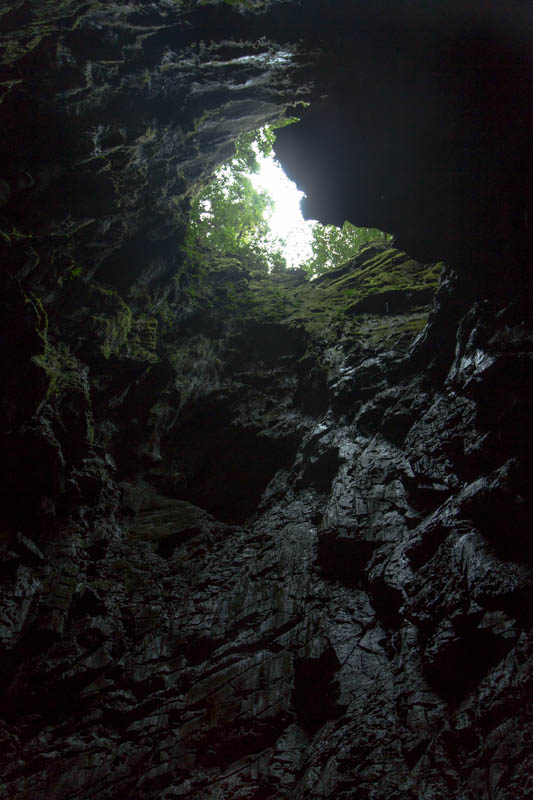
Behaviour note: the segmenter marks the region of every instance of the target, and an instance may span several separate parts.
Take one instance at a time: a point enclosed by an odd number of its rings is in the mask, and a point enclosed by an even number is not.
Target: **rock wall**
[[[57,800],[96,798],[321,798],[509,800],[532,797],[531,352],[527,167],[498,179],[527,142],[528,45],[522,5],[500,17],[448,6],[445,33],[413,4],[417,26],[394,1],[382,13],[343,3],[258,3],[174,2],[102,4],[13,2],[3,14],[1,224],[3,255],[2,377],[3,507],[0,624],[2,677],[0,797]],[[410,253],[379,242],[313,283],[299,273],[260,275],[227,254],[212,256],[200,267],[187,266],[180,251],[190,194],[231,151],[235,134],[275,119],[303,99],[312,102],[301,123],[279,136],[280,153],[308,190],[310,204],[362,224],[389,226]],[[504,94],[521,123],[519,133],[489,125],[481,152],[495,158],[482,190],[464,175],[466,146],[484,119],[496,120]],[[462,54],[486,90],[483,63],[521,63],[522,75],[502,71],[493,107],[447,72]],[[399,122],[425,133],[415,168],[382,170],[379,152],[395,143],[393,165],[403,164],[405,136],[394,137]],[[371,133],[382,182],[360,181],[370,216],[346,189],[368,152]],[[301,167],[295,155],[315,141],[317,120],[349,149],[324,150]],[[434,123],[443,123],[440,86],[464,110],[430,147]],[[435,78],[434,43],[455,45]],[[458,230],[441,211],[455,200],[464,223]],[[383,115],[393,93],[399,98],[390,128]],[[352,109],[374,103],[365,127]],[[415,175],[430,167],[434,194]],[[330,185],[312,178],[325,163]],[[418,76],[405,95],[399,89],[410,74]],[[402,95],[412,115],[399,115]],[[424,224],[412,211],[425,206]]]

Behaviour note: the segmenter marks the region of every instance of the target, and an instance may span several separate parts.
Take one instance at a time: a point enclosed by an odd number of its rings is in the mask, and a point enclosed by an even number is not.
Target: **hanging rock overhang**
[[[533,188],[530,143],[533,136],[533,34],[531,9],[519,2],[506,9],[490,2],[482,12],[474,3],[427,6],[415,2],[405,9],[392,2],[381,15],[350,13],[342,3],[345,25],[325,26],[315,76],[322,98],[300,114],[302,122],[280,132],[275,150],[288,173],[308,195],[303,204],[304,216],[340,226],[346,219],[357,225],[372,226],[394,233],[401,247],[423,261],[443,259],[466,268],[501,264],[502,259],[524,263],[530,254],[533,211]]]

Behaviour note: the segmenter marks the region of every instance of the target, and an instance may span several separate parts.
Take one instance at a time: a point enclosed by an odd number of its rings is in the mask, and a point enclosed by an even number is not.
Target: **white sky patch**
[[[312,256],[311,242],[313,228],[317,222],[303,220],[300,205],[300,199],[304,196],[303,192],[298,190],[295,183],[289,180],[274,157],[266,158],[259,155],[260,172],[250,176],[255,188],[265,190],[269,193],[275,204],[274,210],[270,218],[269,223],[273,238],[284,240],[285,244],[280,248],[285,256],[288,268],[296,268]]]

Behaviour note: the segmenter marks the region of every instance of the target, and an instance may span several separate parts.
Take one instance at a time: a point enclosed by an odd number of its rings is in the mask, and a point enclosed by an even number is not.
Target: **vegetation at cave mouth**
[[[274,210],[274,200],[268,191],[255,187],[252,176],[260,171],[260,158],[272,158],[276,128],[297,120],[291,118],[280,123],[243,134],[235,141],[235,156],[215,171],[210,182],[193,198],[183,252],[190,265],[202,266],[210,254],[235,256],[254,270],[265,272],[282,272],[288,269],[285,251],[286,241],[271,230],[270,219]],[[341,228],[316,222],[310,224],[310,254],[297,265],[311,277],[322,275],[353,257],[362,245],[375,240],[387,241],[392,239],[391,235],[373,228],[355,226],[346,221]]]

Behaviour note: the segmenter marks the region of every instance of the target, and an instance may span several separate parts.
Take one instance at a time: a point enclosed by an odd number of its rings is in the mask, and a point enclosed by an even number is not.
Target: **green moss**
[[[145,360],[153,363],[159,359],[156,352],[158,341],[158,321],[156,317],[150,316],[143,314],[133,320],[131,324],[126,344],[126,352],[129,357],[138,360]]]
[[[132,326],[132,311],[117,293],[104,290],[101,293],[106,294],[112,299],[114,307],[114,313],[94,315],[92,319],[98,336],[101,340],[100,349],[107,360],[112,354],[118,354],[124,346],[126,342]]]
[[[214,351],[214,341],[202,335],[203,334],[199,334],[184,341],[177,341],[175,349],[169,352],[169,360],[176,372],[178,377],[178,382],[181,377],[188,376],[201,367],[203,372],[210,369],[214,373],[221,364]]]
[[[356,257],[316,280],[310,281],[301,273],[288,272],[267,274],[253,271],[234,258],[209,256],[196,274],[187,273],[185,286],[181,287],[189,303],[203,314],[209,309],[213,318],[274,322],[305,329],[311,336],[332,344],[342,339],[380,347],[405,349],[425,325],[443,264],[423,265],[386,243],[378,242],[363,247]],[[205,362],[202,353],[191,354],[191,370],[195,359]],[[185,363],[176,371],[181,372]]]
[[[344,338],[359,343],[364,343],[382,349],[396,349],[402,351],[406,350],[418,334],[426,326],[428,315],[428,310],[384,317],[380,315],[365,314],[351,320],[344,330]]]
[[[401,252],[391,247],[386,248],[369,245],[354,258],[336,270],[331,271],[315,282],[330,296],[337,295],[340,291],[350,301],[346,307],[354,308],[367,297],[394,291],[404,291],[419,292],[429,289],[436,289],[443,264],[424,265],[411,259]]]
[[[443,264],[423,265],[385,243],[375,243],[361,249],[357,257],[313,282],[300,272],[268,273],[256,271],[233,256],[216,256],[206,253],[204,262],[195,269],[190,267],[175,279],[183,302],[188,305],[191,313],[211,326],[238,326],[247,320],[277,323],[306,330],[311,337],[329,345],[341,340],[383,348],[406,349],[425,325]],[[207,386],[218,380],[220,363],[214,342],[198,336],[176,342],[177,318],[172,304],[164,302],[144,317],[133,321],[126,351],[131,357],[148,358],[156,352],[170,360],[177,373],[176,385],[182,396],[201,391],[200,384]]]
[[[272,278],[268,277],[261,280],[256,280],[252,283],[249,296],[250,316],[276,322],[282,321],[292,314],[296,305],[294,300],[288,290],[272,282]]]
[[[96,285],[91,287],[96,294],[96,301],[100,307],[99,313],[92,316],[93,329],[95,337],[99,342],[99,348],[106,359],[113,355],[146,361],[153,363],[159,360],[157,353],[159,335],[159,316],[164,317],[169,324],[174,317],[167,303],[160,312],[148,313],[142,313],[136,316],[117,291]],[[149,305],[149,297],[145,302]]]
[[[0,231],[1,236],[6,242],[10,244],[16,241],[25,240],[34,238],[33,234],[23,232],[12,226],[10,232]]]
[[[25,302],[31,306],[37,318],[36,327],[37,332],[43,344],[43,352],[32,357],[32,361],[46,372],[49,382],[47,392],[47,398],[56,393],[61,367],[61,361],[59,353],[50,343],[48,338],[49,320],[41,298],[30,295],[26,295]]]
[[[314,281],[303,283],[291,293],[295,311],[288,319],[293,324],[305,327],[310,334],[333,342],[344,336],[375,345],[394,346],[410,341],[424,327],[430,305],[439,280],[442,264],[425,265],[415,261],[400,251],[385,244],[372,243],[362,248],[356,257]]]
[[[155,313],[157,317],[159,330],[162,334],[171,333],[175,330],[177,323],[177,314],[176,310],[166,299],[158,304]]]
[[[88,391],[87,380],[77,360],[64,343],[53,345],[48,343],[43,353],[33,357],[32,361],[43,369],[49,378],[49,382],[46,399],[50,399],[55,396],[69,392],[80,393],[87,397]]]
[[[19,30],[10,31],[0,36],[3,51],[1,59],[4,64],[11,64],[35,50],[53,34],[62,33],[66,30],[74,30],[82,23],[85,18],[102,7],[102,0],[93,0],[89,2],[85,0],[44,0],[37,4],[32,4],[31,15],[27,16]],[[3,8],[0,15],[13,11],[18,10],[18,6],[27,4],[15,3],[8,7]]]
[[[45,371],[48,378],[48,385],[46,395],[47,400],[60,394],[73,391],[78,392],[88,398],[88,385],[86,375],[75,356],[71,353],[67,345],[63,343],[54,344],[49,341],[49,322],[47,314],[41,299],[27,294],[26,301],[34,310],[36,317],[36,329],[43,346],[42,352],[32,357],[32,362]]]

